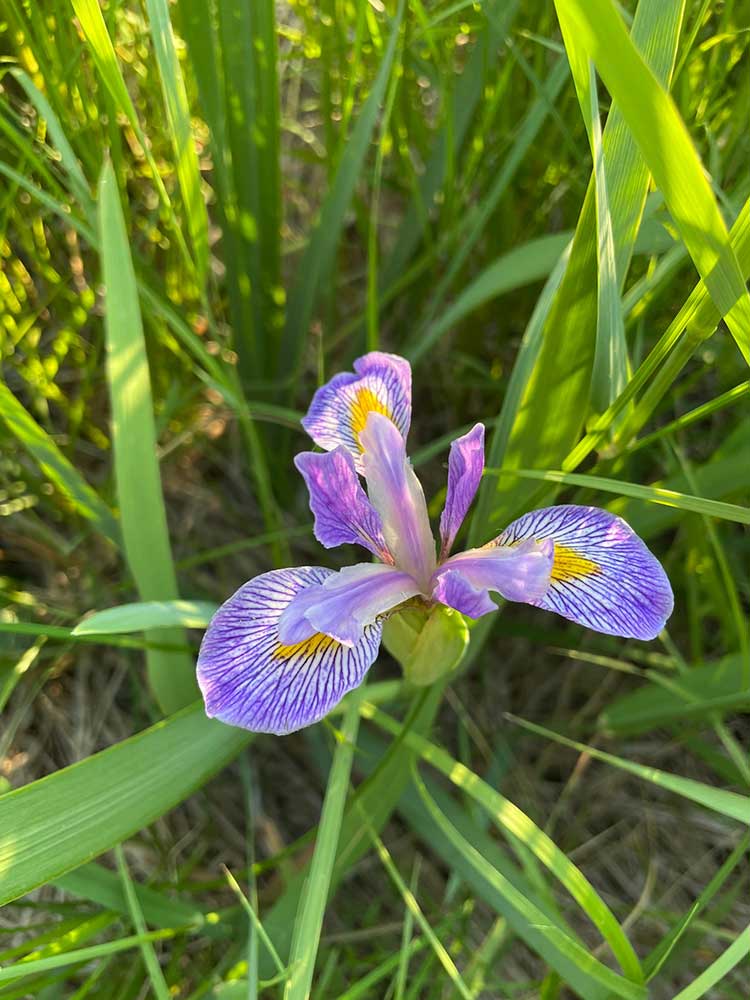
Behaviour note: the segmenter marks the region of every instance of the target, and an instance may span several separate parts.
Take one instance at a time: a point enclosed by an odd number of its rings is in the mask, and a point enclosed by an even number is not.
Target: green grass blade
[[[750,824],[750,798],[727,790],[714,788],[704,783],[676,775],[651,767],[641,765],[568,738],[536,724],[509,714],[506,718],[527,730],[538,735],[607,763],[651,783],[699,804],[712,811],[736,820],[746,825]]]
[[[318,830],[315,849],[294,926],[289,964],[289,974],[284,993],[284,1000],[308,1000],[310,992],[324,915],[331,884],[349,783],[360,717],[358,700],[350,702],[344,718],[329,778]]]
[[[411,353],[411,357],[416,360],[435,346],[442,336],[483,304],[521,287],[547,278],[571,238],[569,232],[536,238],[515,248],[502,255],[479,274],[441,314],[427,328],[417,342],[418,346]]]
[[[70,0],[88,42],[92,56],[102,80],[117,108],[127,119],[134,131],[146,157],[157,192],[169,215],[173,233],[185,260],[192,271],[194,265],[165,187],[157,164],[151,151],[151,146],[143,132],[134,106],[118,64],[117,57],[98,0]]]
[[[196,790],[231,759],[251,740],[250,734],[206,718],[202,705],[196,705],[106,750],[22,788],[0,796],[0,906],[20,896],[95,857],[145,827]]]
[[[750,524],[750,508],[697,496],[693,496],[660,487],[629,483],[597,476],[548,470],[526,470],[520,469],[507,474],[528,479],[593,489],[705,515],[742,524]],[[501,476],[507,475],[501,470],[486,469],[486,473]]]
[[[544,832],[520,809],[440,747],[415,733],[407,733],[403,741],[424,760],[441,772],[458,788],[478,803],[488,814],[497,826],[522,842],[556,877],[578,903],[608,943],[626,976],[636,982],[643,982],[643,974],[636,954],[613,914],[583,874]],[[383,712],[366,703],[362,707],[363,714],[388,732],[397,733],[399,726]]]
[[[544,334],[536,363],[522,393],[504,455],[504,466],[509,468],[552,467],[560,464],[578,439],[587,412],[596,342],[597,310],[597,265],[596,208],[594,181],[592,177],[579,218],[567,268],[544,327]],[[617,271],[620,282],[624,280],[640,222],[649,176],[616,103],[606,121],[602,142],[610,190],[627,192],[627,196],[610,205],[614,242],[618,252]],[[641,0],[632,27],[634,45],[645,51],[650,64],[660,80],[667,80],[673,63],[681,20],[682,0]],[[534,490],[528,483],[502,484],[488,481],[481,487],[479,500],[485,537],[489,537],[526,506]]]
[[[171,995],[155,951],[153,943],[148,937],[148,929],[138,900],[133,881],[130,875],[124,852],[121,845],[116,845],[115,852],[117,867],[126,900],[129,913],[135,933],[141,941],[140,945],[141,955],[151,983],[151,987],[156,1000],[170,1000]]]
[[[50,481],[68,498],[78,513],[90,521],[99,532],[117,546],[121,544],[120,528],[112,512],[64,455],[44,429],[35,421],[4,383],[0,383],[0,416],[10,432],[38,464]]]
[[[174,150],[177,174],[200,283],[204,284],[208,265],[208,224],[206,208],[201,189],[201,179],[197,153],[193,139],[188,101],[181,69],[177,56],[167,0],[146,0],[152,41],[159,70],[170,135]]]
[[[598,718],[602,729],[609,733],[640,733],[659,727],[694,719],[708,718],[715,712],[742,711],[750,705],[750,691],[743,683],[743,661],[740,656],[730,655],[717,662],[694,667],[666,683],[650,683],[610,703]]]
[[[690,136],[672,100],[634,46],[611,0],[556,0],[557,5],[566,11],[634,137],[690,254],[715,304],[725,319],[746,361],[750,364],[750,298],[723,219]]]
[[[80,622],[72,631],[73,635],[99,635],[118,634],[157,629],[180,627],[187,628],[206,628],[218,605],[209,602],[193,601],[154,601],[152,602],[136,602],[106,609],[95,613]]]
[[[283,358],[279,362],[281,370],[296,370],[300,362],[321,284],[330,271],[333,264],[345,218],[355,187],[361,173],[379,111],[390,79],[404,8],[404,0],[399,0],[398,9],[393,20],[387,45],[377,75],[344,151],[331,188],[322,207],[319,220],[298,266],[297,277],[289,298],[284,341]]]
[[[125,554],[141,598],[146,601],[174,599],[178,596],[156,454],[156,441],[149,371],[133,267],[114,172],[107,162],[103,170],[99,188],[99,224],[103,277],[106,290],[106,314],[107,368],[112,410],[112,435],[117,489]],[[147,654],[150,683],[159,702],[165,712],[173,711],[191,702],[197,695],[197,685],[190,657],[177,653],[151,651]],[[171,634],[161,631],[159,640],[179,644],[184,641],[180,630]]]
[[[735,941],[706,969],[688,986],[675,995],[674,1000],[700,1000],[734,969],[741,961],[747,961],[750,954],[750,924],[737,937]]]
[[[550,925],[548,918],[496,869],[492,867],[473,845],[447,819],[430,795],[422,779],[415,773],[414,781],[423,803],[437,826],[463,856],[483,877],[490,884],[510,900],[529,925],[535,926],[541,934],[549,939],[557,949],[602,987],[627,1000],[643,1000],[647,996],[645,988],[618,975],[597,960],[591,953],[575,940],[557,927]]]
[[[60,155],[60,161],[67,175],[73,192],[89,221],[94,221],[95,207],[89,184],[84,174],[80,163],[55,112],[46,97],[37,87],[25,71],[15,67],[9,70],[25,91],[41,118],[45,121],[55,147]]]

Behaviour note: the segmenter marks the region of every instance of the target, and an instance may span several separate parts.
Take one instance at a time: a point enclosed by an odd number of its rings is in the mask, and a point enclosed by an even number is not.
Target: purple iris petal
[[[450,450],[448,470],[448,482],[445,506],[440,519],[441,557],[445,558],[449,553],[475,495],[481,479],[484,467],[484,439],[485,429],[483,424],[477,423],[469,432],[453,441]]]
[[[297,455],[294,460],[308,487],[310,508],[315,517],[314,534],[318,541],[328,549],[346,543],[360,543],[384,562],[393,563],[385,542],[381,518],[368,499],[356,474],[353,457],[341,446],[328,453],[305,452]]]
[[[331,571],[317,566],[270,571],[245,584],[221,607],[212,620],[201,644],[197,672],[208,715],[251,731],[285,734],[316,722],[323,717],[351,690],[360,684],[377,655],[383,626],[377,621],[365,627],[361,639],[353,646],[342,645],[327,635],[315,634],[301,643],[286,646],[279,641],[278,630],[280,617],[298,593],[322,583],[333,575]]]
[[[391,421],[379,413],[371,412],[361,436],[363,447],[363,469],[371,502],[382,518],[386,543],[398,567],[411,575],[426,594],[431,574],[436,566],[435,543],[432,534],[423,490],[406,455],[404,439]]]
[[[663,628],[673,609],[673,594],[665,572],[658,561],[625,521],[600,508],[571,505],[561,505],[530,512],[512,523],[496,540],[498,545],[507,545],[526,538],[553,539],[555,547],[550,586],[545,595],[531,603],[603,633],[646,640],[655,638]]]
[[[471,617],[478,617],[496,608],[486,592],[493,591],[510,601],[534,602],[541,598],[549,584],[554,545],[550,542],[538,542],[531,539],[518,545],[493,545],[463,552],[449,558],[436,571],[433,577],[433,598]]]
[[[320,585],[301,592],[292,602],[282,616],[279,625],[279,637],[284,643],[301,642],[314,633],[323,633],[348,646],[353,646],[361,640],[365,629],[386,612],[419,593],[419,587],[409,575],[393,567],[380,564],[356,564],[330,576]]]
[[[354,361],[355,374],[345,373],[337,375],[317,390],[302,425],[317,445],[329,451],[342,445],[353,456],[358,473],[362,471],[360,434],[364,430],[369,412],[378,412],[389,418],[405,439],[408,433],[411,417],[411,371],[409,363],[399,356],[380,352],[372,352]]]

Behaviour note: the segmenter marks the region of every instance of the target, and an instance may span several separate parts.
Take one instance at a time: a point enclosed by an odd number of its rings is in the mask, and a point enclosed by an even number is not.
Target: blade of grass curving
[[[714,788],[699,781],[682,777],[652,767],[644,766],[571,739],[511,714],[505,713],[508,720],[533,733],[612,765],[666,790],[699,804],[712,811],[736,820],[746,825],[750,824],[750,798],[727,790]]]
[[[117,867],[135,934],[141,940],[140,947],[142,959],[150,980],[152,990],[156,1000],[170,1000],[172,995],[167,984],[152,941],[147,937],[148,931],[142,910],[138,900],[122,846],[116,844],[115,853]]]
[[[660,487],[629,483],[597,476],[548,470],[514,470],[511,474],[497,469],[486,469],[484,473],[501,477],[507,475],[518,476],[526,479],[537,480],[598,490],[653,503],[744,524],[750,524],[750,508],[697,496],[693,496]]]
[[[737,937],[733,943],[706,969],[688,986],[675,995],[674,1000],[700,1000],[734,969],[743,960],[747,961],[750,951],[750,924]]]
[[[0,797],[0,906],[102,854],[158,818],[195,791],[251,741],[250,734],[206,718],[202,705],[195,705],[122,742],[58,772]]]
[[[369,848],[366,826],[362,822],[360,810],[369,818],[370,827],[378,832],[387,822],[409,781],[411,754],[405,750],[401,739],[396,739],[380,756],[368,779],[358,788],[344,815],[335,866],[331,878],[331,885],[334,890],[346,873]],[[289,953],[291,933],[306,872],[302,870],[294,879],[290,879],[284,892],[264,918],[264,926],[282,958]],[[413,729],[422,733],[428,731],[438,709],[442,695],[442,685],[436,684],[414,697],[404,725],[405,730]],[[273,966],[261,955],[261,975],[267,977],[273,974]]]
[[[380,861],[400,894],[409,912],[419,925],[424,935],[458,994],[466,1000],[472,1000],[472,995],[450,955],[425,917],[413,892],[408,888],[382,839],[370,829],[368,823],[368,831]],[[363,820],[367,824],[367,817],[363,815]]]
[[[398,804],[398,812],[414,833],[470,888],[471,892],[507,920],[510,927],[531,949],[560,974],[565,981],[585,1000],[607,1000],[612,995],[558,948],[550,937],[543,934],[535,924],[531,925],[510,899],[484,878],[437,826],[419,796],[415,796],[411,784],[403,793]],[[474,820],[441,785],[426,777],[425,783],[441,811],[451,823],[518,892],[544,913],[545,925],[557,927],[568,936],[575,938],[575,932],[571,930],[534,883],[511,862],[494,837]],[[382,753],[382,740],[373,732],[364,729],[359,740],[364,751],[369,754]],[[367,770],[367,757],[361,765]]]
[[[98,0],[70,0],[87,41],[97,69],[117,109],[126,117],[136,136],[147,160],[155,187],[170,219],[171,227],[179,248],[188,266],[192,272],[195,267],[156,162],[151,151],[151,146],[142,129],[134,106],[118,64],[117,58]]]
[[[109,163],[105,163],[99,186],[99,226],[103,276],[106,293],[106,318],[107,368],[112,410],[112,435],[116,479],[125,555],[142,600],[170,600],[178,597],[160,481],[149,371],[134,274],[115,176]],[[168,653],[151,650],[147,654],[149,680],[163,711],[173,711],[191,702],[198,695],[192,659],[180,653]],[[178,645],[185,641],[180,630],[161,632],[158,639]]]
[[[289,972],[283,1000],[308,1000],[310,993],[323,919],[330,889],[341,829],[360,717],[358,699],[353,699],[346,710],[328,782],[316,839],[316,844],[305,886],[301,896],[293,931],[289,963]]]
[[[331,188],[323,204],[319,219],[297,268],[297,275],[289,299],[282,353],[279,359],[279,370],[296,372],[299,367],[321,284],[330,271],[334,260],[345,218],[357,181],[360,176],[380,107],[390,78],[406,0],[400,0],[391,26],[389,38],[377,75],[344,151]]]
[[[491,866],[475,847],[454,827],[440,809],[428,791],[421,777],[415,771],[414,782],[423,803],[436,825],[462,855],[483,877],[490,884],[509,899],[527,922],[552,942],[557,949],[602,987],[627,1000],[643,1000],[647,995],[644,986],[630,981],[615,973],[596,959],[587,949],[557,927],[550,925],[547,916],[514,887],[501,873]]]
[[[146,0],[150,31],[160,77],[171,141],[174,149],[177,174],[200,285],[204,285],[208,264],[208,224],[206,208],[201,189],[201,178],[197,153],[193,138],[188,101],[181,69],[177,56],[167,0]]]
[[[611,702],[599,717],[599,723],[604,733],[641,733],[655,728],[688,720],[708,718],[714,712],[742,711],[750,705],[750,691],[743,683],[743,670],[742,657],[730,655],[717,662],[696,666],[676,678],[670,678],[669,687],[656,683],[650,683]]]
[[[90,187],[75,153],[55,112],[44,94],[37,87],[25,71],[17,67],[13,67],[8,70],[22,87],[40,116],[44,120],[55,147],[60,155],[60,161],[68,177],[71,188],[87,219],[93,223],[95,212],[95,205],[91,194]]]
[[[195,601],[152,601],[150,602],[136,602],[99,611],[82,620],[72,631],[72,635],[108,635],[177,627],[188,628],[206,628],[218,605],[209,602]]]
[[[560,464],[578,438],[587,410],[596,339],[597,295],[596,261],[597,255],[595,190],[591,178],[579,219],[567,268],[544,327],[542,342],[534,368],[526,382],[504,453],[504,466],[508,468],[551,467]],[[649,174],[616,103],[610,113],[601,139],[610,191],[622,194],[610,206],[619,281],[624,281],[644,206]],[[644,51],[646,58],[659,79],[668,81],[679,36],[683,0],[640,0],[632,28],[633,44]],[[478,512],[488,535],[519,513],[535,490],[522,480],[509,486],[487,480],[480,491]]]
[[[664,437],[685,429],[695,423],[725,408],[743,401],[750,396],[750,379],[721,394],[682,415],[653,432],[638,439],[627,446],[626,450],[629,454],[649,446]]]
[[[412,358],[417,359],[427,350],[433,348],[442,336],[483,304],[508,292],[548,277],[570,240],[571,233],[560,233],[536,238],[514,248],[501,256],[478,275],[444,311],[427,328],[419,340],[418,350],[412,353]]]
[[[38,464],[48,478],[70,501],[78,513],[91,522],[96,529],[116,546],[121,544],[120,526],[109,508],[59,449],[51,437],[32,417],[5,384],[0,383],[0,417],[17,440]]]
[[[657,344],[635,373],[619,397],[601,418],[594,422],[590,431],[570,452],[563,462],[564,470],[572,470],[603,442],[613,421],[639,392],[643,391],[643,395],[617,432],[616,441],[617,446],[626,445],[648,419],[679,373],[699,347],[714,334],[721,317],[702,279],[696,286]],[[750,199],[744,205],[731,229],[731,242],[745,277],[750,276]]]
[[[488,814],[499,828],[520,841],[549,869],[579,904],[607,942],[627,977],[635,982],[643,982],[643,974],[636,954],[613,914],[583,874],[556,845],[524,812],[441,748],[417,734],[407,733],[403,739],[419,756],[446,776],[454,785],[480,805]],[[365,702],[362,706],[362,714],[386,731],[394,734],[399,732],[399,725],[385,713]]]
[[[746,834],[740,841],[703,890],[683,918],[675,924],[653,951],[649,953],[644,962],[649,981],[657,975],[682,937],[699,914],[710,902],[745,856],[750,845],[750,834]]]
[[[723,219],[690,136],[672,100],[633,44],[611,0],[556,0],[556,7],[565,10],[633,135],[689,252],[715,304],[725,319],[746,361],[750,364],[750,298]]]
[[[65,952],[26,962],[17,963],[11,966],[0,969],[0,982],[10,982],[45,971],[87,962],[142,946],[146,942],[165,940],[175,936],[175,931],[159,930],[143,935],[135,935],[100,944]]]

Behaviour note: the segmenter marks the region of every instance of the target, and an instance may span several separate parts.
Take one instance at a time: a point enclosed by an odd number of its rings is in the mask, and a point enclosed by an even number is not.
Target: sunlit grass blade
[[[697,803],[712,811],[736,820],[746,825],[750,824],[750,798],[727,790],[716,788],[693,779],[689,779],[651,767],[644,766],[571,739],[524,719],[508,714],[508,719],[528,731],[602,761],[689,800]]]
[[[688,986],[675,995],[674,1000],[699,1000],[707,994],[719,983],[742,961],[747,962],[750,951],[750,924],[736,938],[734,942],[706,969]]]
[[[338,245],[347,210],[362,169],[377,118],[391,75],[404,7],[404,0],[399,0],[397,11],[391,25],[389,39],[375,80],[360,113],[343,154],[331,187],[322,206],[319,219],[297,268],[297,276],[289,297],[283,349],[283,363],[279,358],[279,369],[296,371],[300,363],[321,284],[330,272]]]
[[[168,930],[159,930],[143,935],[135,935],[88,947],[77,949],[22,963],[0,969],[0,982],[12,982],[44,971],[87,962],[140,947],[145,943],[168,939],[174,936],[175,932]]]
[[[136,135],[148,162],[155,187],[169,215],[173,233],[188,266],[193,269],[195,264],[191,257],[157,164],[151,151],[151,147],[142,129],[134,106],[118,64],[117,57],[98,0],[70,0],[88,42],[91,53],[100,75],[117,108],[127,119]]]
[[[206,208],[201,189],[201,179],[197,154],[192,132],[188,101],[181,69],[177,56],[167,0],[146,0],[151,35],[160,76],[171,140],[173,144],[177,174],[200,283],[205,281],[208,262],[208,224]]]
[[[0,797],[0,905],[20,896],[95,857],[154,821],[199,787],[231,759],[251,740],[250,734],[206,718],[201,704],[159,723],[149,729],[65,769]]]
[[[89,520],[99,532],[117,546],[121,544],[120,528],[112,512],[61,451],[50,436],[33,418],[4,383],[0,383],[0,419],[4,420],[9,431],[39,465],[42,470],[82,516]]]
[[[108,162],[103,169],[99,187],[99,223],[103,276],[106,292],[106,313],[107,369],[112,411],[112,435],[117,489],[125,554],[141,598],[146,601],[175,599],[178,595],[169,539],[156,450],[156,438],[149,370],[132,261],[114,173]],[[152,650],[147,655],[150,682],[163,711],[173,711],[191,702],[198,693],[191,657],[178,653],[165,653]],[[161,641],[180,643],[183,634],[160,632]]]
[[[697,496],[693,496],[660,487],[629,483],[597,476],[549,470],[528,470],[520,469],[506,474],[528,479],[593,489],[705,515],[744,524],[750,524],[750,508]],[[501,476],[507,475],[501,470],[486,469],[486,473]]]
[[[702,278],[714,302],[724,317],[746,361],[750,364],[750,298],[723,219],[695,148],[674,103],[633,44],[611,0],[556,0],[558,6],[565,9],[633,135]]]
[[[750,842],[750,834],[746,834],[740,841],[705,887],[689,910],[645,959],[644,964],[649,981],[655,977],[673,952],[681,939],[692,923],[711,901],[746,855]]]
[[[482,874],[483,878],[509,899],[529,924],[534,926],[553,943],[555,947],[597,983],[599,987],[627,1000],[644,1000],[647,995],[645,987],[623,978],[604,965],[579,943],[557,927],[550,925],[545,915],[507,880],[501,873],[491,866],[479,852],[448,820],[431,797],[419,775],[415,774],[414,781],[421,799],[438,827],[476,870]]]
[[[504,466],[509,468],[552,467],[559,465],[576,442],[587,413],[596,340],[597,308],[597,244],[595,190],[592,176],[577,225],[568,265],[547,319],[539,353],[516,410],[514,424],[505,449]],[[616,103],[607,119],[602,140],[609,190],[627,192],[627,196],[609,205],[617,255],[617,279],[624,282],[645,200],[649,175]],[[641,50],[648,46],[648,60],[660,80],[667,80],[673,63],[681,22],[682,0],[647,2],[640,2],[632,26],[633,43]],[[535,490],[527,483],[503,484],[486,481],[480,492],[480,503],[488,536],[522,510]]]
[[[354,700],[349,706],[343,721],[339,739],[329,777],[316,839],[316,845],[303,891],[301,895],[293,932],[289,963],[289,974],[284,993],[284,1000],[308,1000],[310,993],[323,919],[330,890],[349,782],[360,717],[358,701]]]
[[[218,606],[207,601],[167,601],[136,602],[111,608],[96,612],[83,620],[73,629],[72,635],[97,635],[118,634],[176,627],[191,628],[205,628]]]
[[[466,767],[437,745],[414,733],[406,733],[404,740],[420,757],[441,772],[459,789],[478,803],[488,814],[496,825],[521,842],[557,877],[599,930],[609,945],[626,975],[635,982],[643,982],[643,976],[637,956],[611,911],[582,873],[544,832],[520,809]],[[399,726],[383,712],[366,703],[362,707],[363,714],[387,731],[397,734]]]
[[[59,153],[61,163],[68,177],[73,192],[87,219],[92,223],[95,215],[95,205],[91,193],[90,185],[85,176],[80,163],[55,112],[46,97],[24,70],[14,67],[9,71],[21,85],[39,114],[46,123],[55,148]]]

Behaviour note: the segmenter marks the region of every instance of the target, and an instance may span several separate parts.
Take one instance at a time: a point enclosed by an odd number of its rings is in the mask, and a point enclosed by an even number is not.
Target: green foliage
[[[741,0],[556,0],[534,5],[514,2],[163,0],[7,0],[0,23],[0,290],[4,305],[0,343],[0,508],[3,566],[0,578],[0,863],[0,998],[128,1000],[137,996],[438,999],[472,997],[733,999],[747,994],[749,765],[747,758],[750,445],[748,406],[750,227],[746,6]],[[397,660],[420,648],[419,677],[387,681],[388,655],[323,725],[283,741],[249,735],[205,718],[193,674],[200,633],[216,607],[250,576],[287,563],[339,565],[311,539],[307,500],[289,459],[307,444],[298,423],[317,384],[371,346],[407,354],[415,370],[411,453],[439,515],[449,441],[477,419],[488,425],[488,467],[466,535],[469,545],[485,543],[519,512],[553,501],[601,504],[626,518],[664,562],[675,589],[675,615],[652,647],[593,635],[537,612],[509,607],[474,624],[440,621],[389,638]],[[414,686],[446,661],[456,668],[433,684]]]

